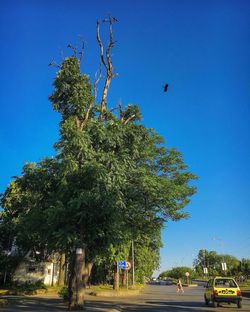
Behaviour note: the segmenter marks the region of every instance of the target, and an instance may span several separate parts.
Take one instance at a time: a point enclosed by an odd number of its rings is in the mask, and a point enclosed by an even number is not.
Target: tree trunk
[[[85,288],[85,284],[83,280],[83,274],[85,267],[85,248],[77,248],[76,251],[75,255],[73,255],[73,259],[71,267],[71,272],[69,282],[69,310],[83,310],[84,308],[84,300]]]
[[[59,275],[58,282],[58,286],[64,286],[65,280],[65,253],[62,253],[60,259]]]
[[[86,289],[87,284],[88,285],[91,286],[88,284],[90,275],[92,270],[93,264],[94,263],[87,263],[83,271],[83,281]]]
[[[114,290],[118,290],[119,288],[119,270],[117,268],[117,263],[114,267],[114,281],[113,288]]]
[[[122,270],[122,287],[124,287],[125,288],[127,283],[126,282],[126,276],[127,278],[126,270]]]
[[[107,103],[107,96],[109,87],[111,82],[112,76],[109,74],[108,74],[106,79],[103,91],[102,99],[101,104],[101,114],[103,115],[106,109]]]

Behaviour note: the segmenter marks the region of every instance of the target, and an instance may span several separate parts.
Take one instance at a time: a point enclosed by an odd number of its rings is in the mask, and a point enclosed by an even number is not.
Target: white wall
[[[41,280],[43,281],[45,285],[52,285],[52,276],[54,286],[57,282],[59,273],[56,265],[55,265],[51,262],[42,262],[38,263],[29,261],[23,261],[18,267],[15,272],[13,276],[13,280],[21,283],[28,282],[33,283],[38,281]]]

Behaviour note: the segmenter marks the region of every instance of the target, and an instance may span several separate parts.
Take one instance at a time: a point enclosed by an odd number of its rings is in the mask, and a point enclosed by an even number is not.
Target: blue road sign
[[[126,260],[119,260],[118,263],[118,268],[121,269],[126,269]]]

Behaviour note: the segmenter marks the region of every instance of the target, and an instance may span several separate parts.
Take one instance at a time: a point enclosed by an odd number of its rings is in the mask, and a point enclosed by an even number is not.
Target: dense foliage
[[[185,275],[188,271],[189,275],[189,278],[190,280],[195,278],[198,277],[198,276],[194,270],[192,268],[183,266],[181,267],[175,267],[170,270],[165,271],[160,274],[159,277],[159,278],[164,280],[169,278],[176,279],[176,280],[180,278],[184,281],[186,280],[186,275]]]
[[[158,278],[164,280],[170,278],[176,279],[181,278],[185,281],[186,279],[185,273],[189,271],[190,279],[201,278],[199,279],[207,278],[211,276],[221,276],[225,275],[234,277],[240,282],[247,280],[250,276],[250,259],[243,258],[240,260],[235,257],[231,255],[225,254],[217,254],[216,251],[209,251],[205,249],[201,249],[198,254],[193,264],[193,268],[185,267],[175,267],[170,270],[163,271]],[[227,270],[225,271],[222,270],[222,262],[226,263]],[[208,273],[204,274],[204,268],[207,268]]]
[[[166,271],[162,272],[159,276],[160,279],[175,278],[173,279],[183,278],[185,281],[185,272],[189,272],[191,279],[196,278],[206,278],[210,276],[224,276],[222,275],[233,276],[241,282],[250,278],[250,259],[244,258],[240,260],[235,257],[231,255],[225,254],[218,254],[214,251],[210,251],[203,249],[199,251],[196,259],[194,260],[194,264],[193,268],[183,267],[176,267]],[[222,270],[222,262],[226,263],[227,270],[225,271]],[[206,275],[204,272],[204,268],[207,268],[208,273]]]
[[[231,255],[225,254],[218,254],[214,251],[200,250],[197,257],[194,261],[194,267],[196,271],[199,276],[204,276],[204,267],[208,268],[208,275],[211,276],[222,275],[226,274],[230,276],[236,276],[234,277],[245,276],[247,279],[250,274],[250,259],[244,259],[240,260],[235,257]],[[226,272],[222,270],[222,263],[226,263],[227,268]]]
[[[53,251],[66,252],[69,256],[82,241],[86,245],[88,261],[93,261],[103,258],[110,258],[112,254],[107,257],[107,251],[112,245],[114,252],[112,262],[122,256],[120,249],[133,239],[136,245],[136,275],[140,281],[145,275],[149,276],[159,264],[160,230],[167,219],[177,220],[188,215],[182,211],[196,190],[188,183],[196,177],[188,171],[180,153],[174,149],[168,149],[162,145],[163,139],[152,130],[137,122],[140,118],[139,108],[130,104],[119,117],[115,112],[108,111],[104,119],[100,117],[100,110],[97,104],[93,105],[93,97],[91,93],[91,83],[86,75],[81,74],[79,60],[74,57],[64,59],[54,83],[55,90],[50,97],[54,109],[62,114],[60,128],[61,138],[55,145],[57,153],[55,158],[47,158],[38,163],[29,163],[25,165],[21,176],[14,179],[2,197],[1,203],[4,210],[2,226],[11,227],[12,238],[16,237],[16,244],[24,250],[39,250],[40,258]],[[92,106],[90,118],[86,120],[86,110]],[[126,122],[135,112],[138,117]],[[150,260],[145,268],[145,259]],[[129,254],[123,256],[128,258]]]

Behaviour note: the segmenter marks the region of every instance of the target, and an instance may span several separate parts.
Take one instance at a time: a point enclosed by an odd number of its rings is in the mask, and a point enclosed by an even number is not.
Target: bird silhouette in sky
[[[168,86],[170,85],[166,84],[163,86],[164,92],[167,92],[168,90]]]

